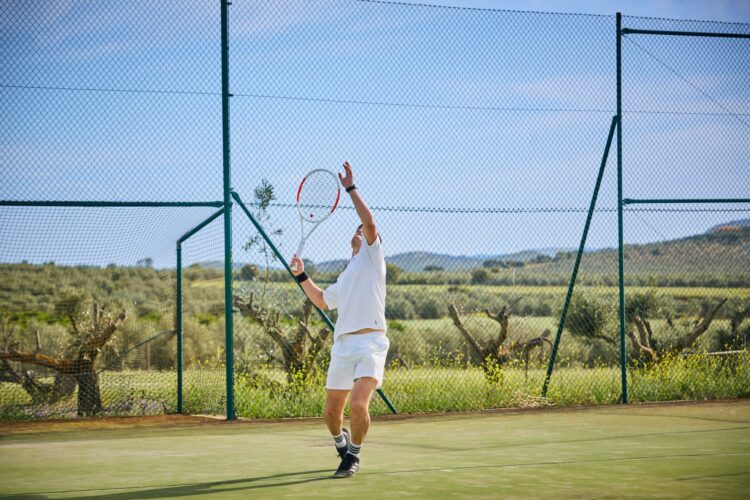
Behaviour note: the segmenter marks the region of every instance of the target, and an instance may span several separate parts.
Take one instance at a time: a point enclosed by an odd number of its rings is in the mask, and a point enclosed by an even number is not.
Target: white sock
[[[353,455],[358,458],[361,450],[362,444],[357,445],[352,442],[350,442],[348,448],[348,453]]]
[[[342,448],[347,447],[347,444],[345,435],[343,432],[337,436],[333,436],[336,448]]]

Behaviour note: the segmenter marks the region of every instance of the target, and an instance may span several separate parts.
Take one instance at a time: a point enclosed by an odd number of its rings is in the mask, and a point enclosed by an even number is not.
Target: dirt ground
[[[284,423],[295,424],[321,421],[321,418],[301,418],[256,420],[239,418],[233,421],[227,421],[224,415],[188,415],[170,414],[165,415],[117,417],[99,417],[72,419],[62,419],[7,421],[0,422],[0,436],[28,433],[62,432],[84,430],[104,430],[134,428],[173,428],[178,427],[275,424]],[[723,400],[697,401],[679,401],[644,403],[639,403],[624,405],[611,405],[563,407],[525,408],[506,408],[469,412],[446,412],[419,414],[405,414],[378,416],[371,417],[373,421],[386,421],[397,420],[469,416],[480,414],[511,413],[542,413],[576,411],[586,408],[598,408],[616,411],[636,407],[661,407],[665,408],[681,406],[712,405],[724,405],[728,403],[750,403],[748,399],[727,399]]]

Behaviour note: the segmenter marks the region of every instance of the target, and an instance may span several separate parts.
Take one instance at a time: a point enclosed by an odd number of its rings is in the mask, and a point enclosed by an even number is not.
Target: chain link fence
[[[371,1],[237,2],[229,8],[232,190],[233,376],[234,409],[238,416],[258,418],[320,415],[332,336],[324,320],[312,309],[275,254],[288,259],[299,244],[300,226],[294,195],[303,174],[317,167],[337,170],[344,159],[352,162],[357,186],[374,213],[386,252],[389,353],[383,393],[400,412],[454,411],[498,407],[616,403],[622,398],[619,318],[617,143],[614,137],[617,94],[616,17],[454,8]],[[166,2],[105,7],[11,2],[2,6],[5,37],[0,50],[10,67],[0,82],[3,182],[0,192],[1,357],[0,408],[3,418],[174,412],[224,414],[227,402],[224,230],[222,218],[220,7],[195,4],[178,10]],[[747,160],[748,155],[747,25],[623,17],[623,27],[633,30],[732,33],[738,38],[622,34],[622,163],[623,167],[626,370],[631,401],[741,397],[749,394],[750,243]],[[331,285],[347,263],[358,216],[345,195],[338,211],[312,235],[303,252],[307,271],[322,288]],[[374,398],[374,413],[391,412],[384,398]],[[566,297],[574,268],[577,279],[568,304]],[[602,185],[589,213],[599,170]]]
[[[747,395],[746,383],[749,364],[747,337],[750,332],[750,262],[748,189],[750,181],[746,166],[750,150],[750,89],[747,85],[748,51],[748,26],[740,24],[624,17],[623,26],[632,31],[623,35],[623,161],[628,173],[623,183],[630,200],[625,220],[625,277],[636,285],[626,289],[626,315],[630,361],[628,373],[632,400],[641,401],[660,399],[701,399]]]

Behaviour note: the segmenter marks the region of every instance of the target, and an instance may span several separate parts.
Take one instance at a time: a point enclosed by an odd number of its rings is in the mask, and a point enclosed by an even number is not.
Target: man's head
[[[351,245],[353,254],[357,254],[361,248],[364,236],[363,235],[363,226],[361,223],[357,228],[351,240]]]
[[[360,224],[357,228],[351,240],[351,244],[353,253],[353,256],[357,254],[361,248],[364,240],[363,224]],[[378,232],[377,238],[382,242],[382,238]]]

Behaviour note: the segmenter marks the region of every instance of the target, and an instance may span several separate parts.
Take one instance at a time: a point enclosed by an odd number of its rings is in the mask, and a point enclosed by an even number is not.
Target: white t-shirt
[[[338,317],[335,325],[334,340],[343,334],[355,332],[367,328],[386,331],[385,308],[386,282],[386,268],[383,249],[379,235],[372,245],[368,245],[364,235],[361,249],[349,262],[346,268],[339,276],[335,284],[328,287],[323,293],[323,297],[329,309],[338,309]]]

